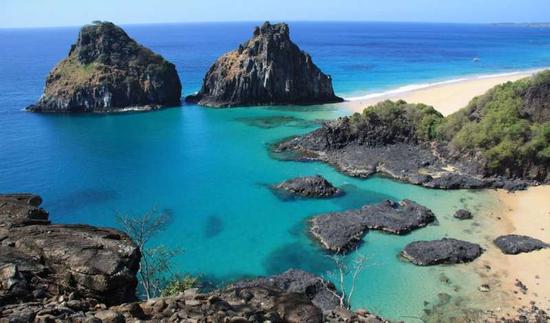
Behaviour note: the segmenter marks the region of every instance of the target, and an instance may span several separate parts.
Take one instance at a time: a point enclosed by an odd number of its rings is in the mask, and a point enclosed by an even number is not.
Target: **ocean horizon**
[[[368,233],[356,254],[366,255],[369,260],[366,270],[360,275],[351,305],[354,309],[365,308],[389,319],[412,321],[423,314],[426,304],[437,304],[441,293],[464,298],[481,284],[475,273],[462,272],[460,267],[418,267],[399,259],[398,253],[408,242],[446,237],[462,238],[484,244],[479,222],[457,223],[451,215],[460,207],[486,213],[498,203],[490,192],[470,190],[433,190],[378,177],[367,179],[351,178],[322,163],[283,162],[272,157],[268,146],[282,139],[314,130],[320,122],[350,113],[336,104],[313,106],[269,106],[218,110],[189,104],[153,112],[94,115],[60,115],[28,113],[21,110],[40,99],[48,72],[67,54],[79,31],[79,27],[0,29],[0,126],[2,137],[0,144],[0,192],[33,192],[41,195],[54,223],[82,223],[116,228],[115,214],[122,213],[138,214],[154,209],[171,214],[174,218],[167,229],[154,239],[154,243],[183,248],[185,252],[174,259],[174,267],[180,272],[201,275],[217,285],[241,278],[280,273],[289,268],[299,268],[321,275],[335,268],[322,250],[307,234],[307,220],[314,215],[355,208],[389,199],[396,200],[411,199],[432,209],[439,222],[405,236],[396,236],[375,232]],[[291,37],[333,81],[336,94],[350,100],[498,74],[508,74],[550,66],[550,29],[482,24],[289,22]],[[204,75],[216,58],[250,38],[256,22],[202,23],[127,25],[125,29],[131,37],[175,64],[183,84],[183,97],[198,91]],[[328,200],[286,200],[274,194],[268,187],[292,177],[319,174],[346,192],[344,196]],[[455,283],[441,285],[442,276]]]

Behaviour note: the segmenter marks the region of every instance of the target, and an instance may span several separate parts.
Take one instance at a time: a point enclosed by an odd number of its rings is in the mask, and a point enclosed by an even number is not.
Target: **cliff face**
[[[217,107],[247,106],[256,105],[276,105],[295,104],[302,105],[341,102],[341,98],[335,96],[331,78],[324,74],[320,70],[313,62],[310,56],[299,49],[290,39],[288,25],[282,23],[273,25],[267,22],[255,29],[253,37],[237,49],[224,55],[217,60],[205,76],[203,85],[198,94],[187,98],[188,101],[208,106]]]
[[[37,103],[27,108],[31,111],[44,112],[109,112],[132,108],[144,110],[180,104],[181,84],[174,65],[150,50],[142,46],[132,39],[119,27],[109,22],[99,22],[82,28],[76,42],[71,48],[68,57],[61,61],[48,75],[44,93]]]

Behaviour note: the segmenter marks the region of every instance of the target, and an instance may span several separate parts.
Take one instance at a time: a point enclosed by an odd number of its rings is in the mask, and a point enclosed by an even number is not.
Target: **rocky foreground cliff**
[[[323,73],[313,62],[311,56],[304,52],[295,44],[291,41],[288,25],[283,23],[273,25],[267,22],[260,27],[256,27],[253,37],[237,49],[222,56],[214,63],[205,76],[202,87],[196,95],[187,97],[187,101],[213,107],[223,107],[269,105],[306,105],[339,102],[343,100],[334,94],[331,78]]]
[[[189,289],[175,296],[158,298],[147,301],[138,301],[135,295],[137,282],[136,276],[141,256],[139,248],[124,234],[116,230],[82,225],[60,225],[50,224],[47,211],[40,207],[42,200],[39,196],[31,194],[0,195],[0,322],[141,322],[145,321],[158,322],[327,322],[385,322],[380,318],[365,311],[352,312],[339,307],[338,293],[333,284],[311,274],[298,270],[291,270],[275,276],[237,282],[218,290],[204,293],[196,289]]]
[[[123,29],[109,22],[96,22],[81,29],[76,43],[72,45],[67,58],[63,59],[48,75],[43,95],[37,103],[28,107],[29,111],[42,112],[111,112],[125,110],[148,110],[166,106],[179,105],[182,87],[175,66],[159,55],[144,47],[128,36]]]
[[[484,95],[474,99],[467,107],[445,118],[432,107],[421,104],[409,104],[403,101],[394,102],[388,101],[367,108],[361,113],[325,123],[321,128],[303,136],[288,139],[274,146],[275,155],[282,159],[303,160],[320,160],[331,164],[341,171],[352,176],[367,177],[377,173],[414,184],[443,189],[492,187],[513,190],[540,183],[550,183],[550,81],[550,70],[526,79],[498,86]]]

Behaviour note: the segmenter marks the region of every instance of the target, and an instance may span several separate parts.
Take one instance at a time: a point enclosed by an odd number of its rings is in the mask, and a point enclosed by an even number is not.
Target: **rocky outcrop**
[[[43,95],[37,103],[28,107],[29,111],[44,112],[112,112],[128,110],[148,110],[166,106],[179,106],[182,88],[175,66],[157,54],[139,44],[128,36],[123,29],[109,22],[97,22],[82,28],[75,44],[71,47],[68,57],[61,61],[48,75]]]
[[[281,274],[268,277],[261,277],[256,279],[240,281],[231,285],[234,288],[269,287],[278,289],[288,293],[294,293],[305,294],[312,302],[316,306],[324,312],[333,310],[339,306],[339,300],[335,295],[337,294],[335,286],[331,283],[315,275],[299,270],[291,269]]]
[[[427,225],[435,220],[433,212],[427,208],[409,200],[404,200],[399,203],[387,200],[378,204],[372,205],[366,205],[359,209],[340,212],[335,212],[314,217],[310,221],[310,231],[313,236],[318,239],[324,248],[330,251],[340,253],[348,251],[356,247],[369,229],[379,230],[395,234],[405,234]]]
[[[310,198],[324,198],[333,197],[341,194],[342,192],[320,175],[311,176],[292,178],[274,186],[274,189],[286,192],[293,195]]]
[[[461,220],[472,219],[473,217],[471,212],[467,210],[463,209],[458,209],[453,216],[456,218]]]
[[[140,251],[125,234],[112,229],[105,229],[82,225],[49,225],[47,212],[39,207],[41,200],[38,196],[26,194],[0,196],[0,305],[18,301],[38,300],[64,293],[75,293],[85,298],[110,305],[135,300],[136,274],[139,267]]]
[[[213,107],[254,106],[261,105],[303,105],[339,102],[343,100],[334,94],[331,78],[323,73],[313,62],[311,57],[302,51],[290,40],[289,27],[283,23],[273,25],[267,22],[256,28],[253,37],[247,42],[239,46],[239,48],[220,57],[209,70],[206,75],[201,90],[195,95],[187,97],[186,101]]]
[[[483,253],[483,249],[479,245],[465,241],[447,238],[440,239],[442,240],[424,241],[416,241],[407,245],[401,253],[401,256],[415,264],[421,266],[425,266],[443,264],[454,264],[471,262],[477,258]]]
[[[458,156],[453,148],[452,144],[438,137],[438,128],[447,120],[431,107],[421,104],[409,104],[403,101],[392,102],[386,101],[365,109],[362,114],[357,113],[353,115],[324,123],[320,128],[303,136],[287,139],[272,146],[273,157],[285,160],[304,161],[312,160],[326,162],[347,175],[366,178],[375,174],[380,174],[402,181],[431,188],[450,189],[466,188],[471,189],[491,187],[512,190],[522,189],[538,182],[532,178],[528,177],[523,178],[487,172],[486,161],[469,154]]]
[[[494,240],[495,245],[505,254],[515,255],[521,253],[526,253],[550,247],[550,245],[542,241],[528,236],[511,234],[509,235],[504,235],[499,237]]]

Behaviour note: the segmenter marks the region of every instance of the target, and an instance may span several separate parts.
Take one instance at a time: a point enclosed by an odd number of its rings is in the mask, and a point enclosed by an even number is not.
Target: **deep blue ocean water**
[[[389,318],[407,321],[422,314],[424,301],[435,302],[439,292],[475,294],[478,281],[463,266],[420,268],[400,261],[397,254],[405,244],[413,240],[450,236],[483,242],[481,230],[474,222],[455,222],[451,215],[459,206],[481,211],[495,203],[487,192],[430,190],[381,178],[363,180],[347,177],[320,163],[281,162],[270,157],[267,146],[276,140],[315,129],[318,119],[329,119],[346,113],[336,105],[309,107],[268,107],[219,110],[188,106],[155,112],[112,115],[43,115],[24,112],[23,108],[37,100],[42,91],[47,73],[68,51],[78,32],[78,28],[0,30],[0,192],[29,191],[41,194],[54,222],[115,226],[114,215],[118,212],[140,213],[154,208],[173,213],[173,222],[154,242],[186,250],[173,263],[177,271],[201,274],[220,283],[242,277],[277,273],[295,267],[322,274],[334,266],[306,233],[306,219],[318,213],[352,208],[386,199],[410,198],[433,209],[440,223],[402,237],[370,232],[358,252],[369,257],[368,267],[361,273],[352,303],[355,308],[365,307]],[[427,83],[473,75],[506,72],[550,65],[550,30],[482,25],[386,23],[291,23],[291,36],[333,80],[337,94],[346,97],[418,83]],[[198,90],[202,77],[214,59],[250,37],[254,23],[124,26],[130,35],[177,65],[186,95]],[[338,199],[284,201],[273,194],[266,186],[294,176],[320,174],[347,191],[346,195]],[[443,286],[438,278],[443,271],[455,283]]]

